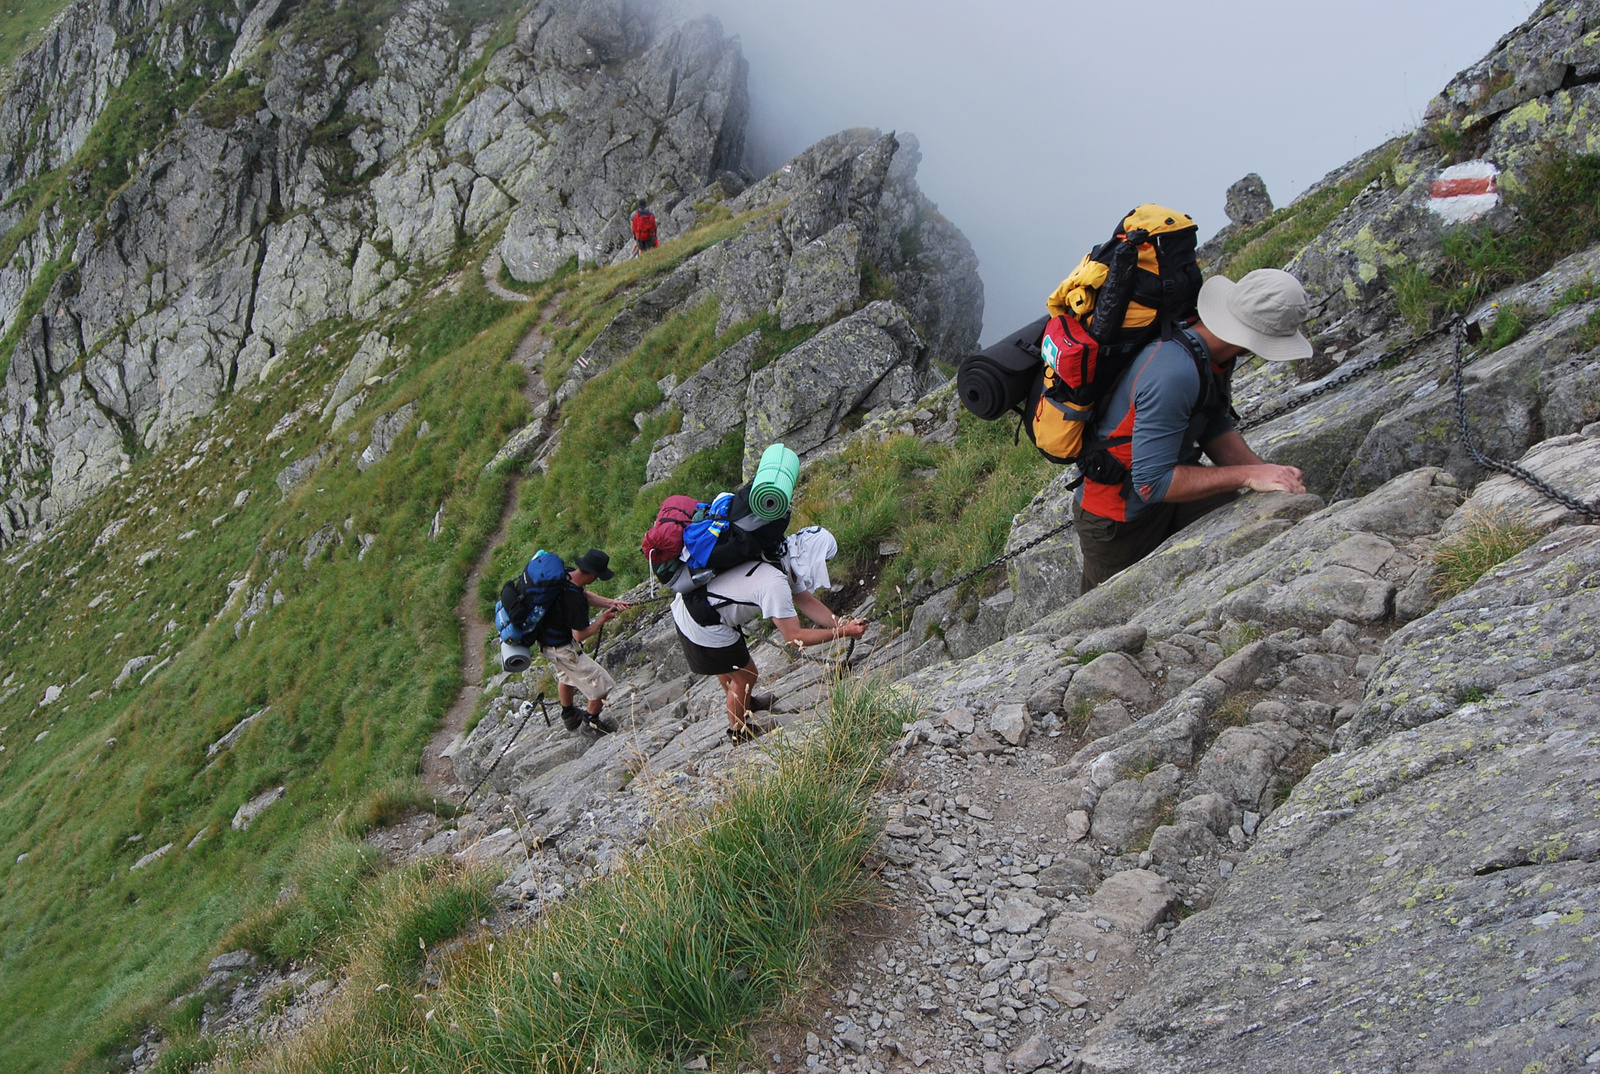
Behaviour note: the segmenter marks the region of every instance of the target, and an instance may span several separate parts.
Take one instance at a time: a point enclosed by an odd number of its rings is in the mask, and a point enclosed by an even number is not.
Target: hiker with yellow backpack
[[[1309,358],[1313,349],[1300,331],[1310,307],[1299,281],[1280,269],[1259,269],[1234,282],[1218,275],[1202,283],[1195,253],[1196,227],[1189,216],[1157,205],[1140,205],[1122,220],[1111,239],[1088,254],[1047,300],[1049,315],[963,363],[957,390],[970,410],[992,420],[1016,409],[1040,453],[1059,463],[1075,462],[1082,473],[1072,508],[1082,556],[1082,593],[1148,555],[1174,533],[1237,496],[1239,490],[1305,492],[1299,469],[1266,463],[1250,449],[1234,426],[1229,388],[1236,359],[1247,351],[1272,362]],[[1215,465],[1200,464],[1202,453]]]

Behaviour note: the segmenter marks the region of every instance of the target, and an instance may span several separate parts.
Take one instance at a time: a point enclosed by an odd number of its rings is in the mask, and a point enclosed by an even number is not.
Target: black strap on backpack
[[[741,600],[710,592],[708,586],[700,586],[684,595],[684,605],[690,616],[697,624],[706,627],[727,626],[720,615],[720,608],[736,605],[759,606],[757,602]],[[751,577],[764,561],[756,561],[745,574],[746,578]],[[743,639],[744,635],[742,628],[734,627]],[[719,603],[712,605],[711,600],[714,596]]]
[[[1172,338],[1181,344],[1194,361],[1200,380],[1200,395],[1191,417],[1185,440],[1185,449],[1197,441],[1219,405],[1226,402],[1206,348],[1190,331],[1180,330]],[[1124,499],[1133,494],[1131,471],[1111,453],[1110,448],[1128,444],[1133,439],[1129,434],[1098,439],[1086,447],[1078,456],[1076,464],[1084,478],[1102,484],[1120,485]],[[1104,408],[1109,405],[1113,392],[1108,391],[1096,413],[1095,424],[1099,425],[1105,418]]]

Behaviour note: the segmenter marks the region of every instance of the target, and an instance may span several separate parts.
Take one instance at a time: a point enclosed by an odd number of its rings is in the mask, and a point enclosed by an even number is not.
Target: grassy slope
[[[508,487],[506,474],[481,470],[526,414],[519,368],[505,360],[554,294],[579,295],[567,314],[579,326],[597,312],[586,300],[611,295],[739,228],[723,220],[624,267],[564,277],[523,307],[492,299],[469,267],[458,295],[444,293],[407,311],[393,334],[414,356],[364,406],[354,427],[330,438],[316,413],[361,335],[361,326],[336,326],[290,365],[296,372],[259,391],[241,390],[213,418],[134,470],[43,543],[17,546],[0,572],[0,601],[21,613],[0,647],[0,727],[0,1023],[19,1026],[0,1047],[5,1070],[55,1069],[112,1048],[119,1026],[136,1024],[195,976],[221,935],[293,877],[299,852],[342,811],[415,772],[422,744],[459,687],[460,631],[451,612],[471,564],[498,520]],[[374,418],[410,400],[419,410],[388,458],[362,475],[353,464]],[[695,345],[672,364],[683,376],[714,351],[700,312],[662,329]],[[281,502],[273,477],[326,441],[332,449],[310,479]],[[234,812],[249,797],[282,784],[288,797],[243,833],[228,827]],[[147,684],[108,689],[127,658],[174,656]],[[233,629],[250,594],[271,575],[268,591],[284,594],[236,638]],[[205,747],[262,705],[270,710],[213,763]],[[306,539],[329,525],[343,540],[305,565]],[[143,853],[172,841],[167,856],[136,873],[127,868]],[[679,478],[724,465],[712,454],[689,460]],[[666,352],[655,336],[617,372]],[[307,415],[269,444],[268,430],[298,408]],[[610,388],[599,378],[571,406],[581,410]],[[130,518],[116,538],[95,547],[108,522]],[[37,705],[50,684],[68,687],[50,707]],[[436,542],[427,533],[441,503],[445,528]],[[357,557],[363,532],[377,536],[364,560]],[[133,561],[152,548],[163,553],[142,569]],[[212,833],[189,851],[187,841],[208,827]],[[230,603],[229,582],[250,578]],[[241,509],[230,509],[242,489],[253,492]]]
[[[67,5],[68,0],[12,0],[11,5],[0,9],[0,67],[8,66],[22,51],[36,43],[40,34]]]
[[[192,972],[225,927],[275,886],[305,833],[378,783],[414,770],[420,746],[454,693],[459,667],[459,630],[448,610],[499,509],[506,478],[478,471],[527,410],[513,371],[503,360],[531,315],[468,290],[423,312],[421,324],[457,325],[468,338],[416,358],[364,411],[365,421],[411,398],[435,431],[420,442],[409,429],[391,458],[361,476],[343,437],[311,481],[278,503],[276,451],[307,455],[326,432],[314,415],[254,460],[246,453],[285,412],[318,399],[354,346],[353,331],[301,365],[301,376],[266,392],[234,396],[205,430],[137,469],[47,542],[17,549],[2,598],[19,620],[0,642],[0,667],[27,685],[0,705],[0,842],[5,854],[0,880],[0,1021],[18,1027],[2,1046],[7,1070],[53,1069],[132,1007]],[[228,582],[251,572],[251,589],[267,575],[274,551],[287,553],[271,585],[287,598],[235,639],[242,598],[224,608]],[[347,518],[378,541],[363,563],[352,539],[304,567],[304,537]],[[124,660],[159,650],[174,658],[148,685],[108,690]],[[244,799],[283,783],[289,799],[241,834],[228,826]],[[269,703],[272,710],[212,765],[205,748],[242,717]],[[127,868],[140,854],[172,841],[172,853],[135,874]],[[203,437],[213,441],[203,461],[184,471],[185,451]],[[104,548],[94,544],[108,520],[134,516]],[[435,543],[426,536],[438,503],[447,503],[445,531]],[[47,686],[74,683],[52,707],[35,707]],[[142,570],[132,560],[156,547],[162,557]],[[241,488],[253,490],[242,510],[228,509]],[[184,845],[207,826],[213,833],[191,851]]]
[[[325,1018],[279,1053],[241,1058],[244,1069],[294,1072],[373,1071],[654,1071],[674,1069],[691,1056],[708,1052],[730,1064],[747,1056],[744,1031],[769,1019],[775,1007],[802,987],[821,950],[831,914],[869,899],[873,884],[864,862],[877,832],[868,811],[888,750],[903,723],[917,717],[911,705],[872,685],[843,684],[835,689],[830,710],[801,742],[773,747],[769,761],[730,783],[726,798],[704,817],[690,816],[664,827],[638,865],[591,883],[528,928],[474,938],[436,964],[442,984],[419,983],[415,967],[393,956],[417,951],[393,938],[414,934],[378,920],[376,930],[358,925],[348,939],[352,984]],[[439,901],[416,882],[394,890],[414,904]]]

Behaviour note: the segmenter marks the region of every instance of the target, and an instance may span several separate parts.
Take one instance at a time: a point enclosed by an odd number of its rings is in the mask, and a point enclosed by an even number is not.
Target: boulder
[[[707,363],[672,390],[666,401],[682,413],[681,429],[656,441],[646,465],[646,482],[652,483],[664,480],[690,455],[715,447],[726,437],[743,426],[745,421],[746,386],[750,375],[752,358],[761,335],[757,332],[747,335]]]
[[[1214,834],[1220,836],[1225,835],[1236,821],[1237,813],[1229,800],[1220,794],[1207,792],[1197,795],[1179,804],[1176,814],[1178,822],[1191,822],[1203,824]]]
[[[1091,833],[1098,842],[1120,849],[1125,848],[1169,819],[1177,798],[1182,775],[1176,765],[1166,764],[1143,778],[1132,777],[1123,779],[1111,785],[1100,797],[1094,808]]]
[[[1251,172],[1233,184],[1226,190],[1224,211],[1230,222],[1239,227],[1248,227],[1265,219],[1273,213],[1273,205],[1264,182],[1258,174]]]
[[[1000,738],[1012,746],[1021,746],[1026,743],[1032,723],[1025,705],[1017,703],[998,705],[990,720],[991,730]]]
[[[1148,849],[1154,864],[1182,864],[1214,852],[1217,847],[1217,837],[1205,824],[1189,821],[1180,821],[1175,824],[1161,826],[1152,833]]]
[[[844,418],[857,408],[894,366],[919,363],[924,351],[903,311],[890,302],[880,300],[833,325],[750,377],[748,393],[745,462],[746,477],[753,473],[762,451],[772,443],[783,442],[804,460],[834,440]]]
[[[1072,679],[1065,694],[1064,704],[1069,707],[1080,701],[1095,701],[1111,698],[1123,701],[1131,710],[1144,713],[1154,707],[1155,695],[1135,662],[1122,652],[1106,652],[1079,669]]]
[[[1130,624],[1105,628],[1091,633],[1076,644],[1074,651],[1079,657],[1109,652],[1139,653],[1144,647],[1148,632],[1144,627]]]
[[[1196,771],[1194,787],[1202,793],[1215,794],[1239,809],[1268,813],[1274,805],[1271,793],[1278,768],[1306,740],[1300,732],[1284,723],[1259,723],[1225,729],[1203,757]]]
[[[1149,933],[1164,919],[1176,896],[1170,883],[1158,874],[1142,869],[1135,869],[1112,873],[1096,890],[1093,901],[1093,913],[1108,920],[1115,927],[1136,933]]]

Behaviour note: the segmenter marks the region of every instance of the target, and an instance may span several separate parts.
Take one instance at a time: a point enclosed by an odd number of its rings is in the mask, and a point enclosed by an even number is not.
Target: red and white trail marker
[[[1428,208],[1448,223],[1461,223],[1476,219],[1496,207],[1500,198],[1496,182],[1500,170],[1489,161],[1477,160],[1451,166],[1442,171],[1429,188]]]

